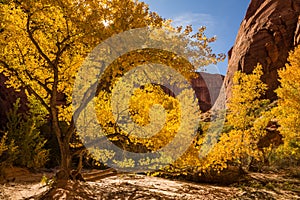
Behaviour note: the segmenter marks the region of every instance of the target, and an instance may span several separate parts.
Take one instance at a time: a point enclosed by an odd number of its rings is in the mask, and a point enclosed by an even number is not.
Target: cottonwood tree
[[[277,114],[278,123],[280,124],[279,130],[283,137],[284,145],[279,149],[283,156],[293,157],[293,159],[300,159],[300,135],[299,137],[300,129],[300,67],[300,46],[297,46],[294,51],[291,52],[288,58],[288,62],[285,68],[278,71],[281,85],[276,91],[278,98],[278,107],[274,109]]]
[[[188,123],[194,121],[194,116],[188,119],[180,120],[180,116],[187,116],[197,110],[193,106],[182,109],[182,105],[193,105],[194,98],[187,99],[181,98],[182,102],[175,101],[174,97],[180,99],[180,97],[171,93],[181,90],[186,93],[182,96],[191,97],[191,91],[185,90],[185,86],[178,76],[179,73],[188,80],[195,75],[195,66],[202,66],[220,58],[215,57],[207,53],[207,41],[203,35],[203,28],[190,40],[189,35],[192,31],[190,26],[180,36],[184,37],[169,37],[165,40],[161,39],[166,36],[163,31],[154,32],[150,41],[146,40],[146,44],[156,44],[156,38],[159,43],[157,47],[164,43],[175,50],[178,45],[187,52],[188,58],[197,58],[195,62],[200,65],[193,65],[184,58],[162,49],[154,49],[150,48],[136,51],[132,51],[119,57],[106,69],[106,73],[100,82],[98,89],[98,100],[96,103],[98,121],[107,134],[94,134],[97,130],[96,126],[89,125],[85,126],[85,124],[95,124],[92,119],[83,118],[80,126],[87,132],[93,132],[86,138],[93,147],[92,150],[102,162],[109,162],[113,165],[117,163],[122,166],[122,171],[126,167],[130,170],[145,169],[140,163],[146,164],[153,163],[164,165],[165,162],[170,162],[170,155],[159,160],[146,152],[155,152],[168,144],[172,140],[178,138],[174,135],[181,135],[181,139],[182,145],[178,145],[177,152],[173,152],[173,155],[181,154],[179,149],[185,147],[184,142],[189,141],[187,136],[195,127],[188,126]],[[115,153],[115,150],[101,149],[94,145],[95,140],[104,142],[107,137],[120,146],[119,142],[123,140],[121,148],[125,151],[121,153]],[[166,120],[161,118],[162,114],[159,110],[150,113],[151,108],[157,104],[161,105],[166,114]],[[165,85],[160,82],[160,87],[153,87],[144,83],[152,83],[151,81],[165,82],[170,83]],[[138,162],[143,159],[136,155],[129,155],[128,151],[142,154],[149,160]],[[119,116],[113,116],[112,106],[113,107],[122,112],[117,114]],[[137,126],[131,124],[131,120],[127,121],[126,111],[131,117]],[[140,85],[144,86],[131,91],[133,85]],[[169,70],[160,65],[171,66],[175,71]],[[141,139],[134,136],[138,130],[138,135],[144,134]],[[111,100],[114,94],[119,94],[117,99]],[[131,100],[127,102],[128,93],[132,95]],[[185,132],[186,139],[182,134],[177,134],[179,131]],[[94,111],[87,110],[85,116]],[[134,68],[134,76],[129,76]],[[152,133],[157,133],[157,135],[150,137]],[[190,44],[193,48],[191,49],[187,48]],[[134,159],[128,160],[124,159],[129,157]],[[158,81],[157,77],[164,77]],[[179,128],[184,122],[185,126]],[[98,56],[95,53],[93,59]],[[132,41],[128,43],[134,45]],[[124,72],[129,72],[123,76]],[[157,127],[162,127],[158,131]],[[143,66],[142,70],[139,66]],[[121,106],[125,103],[125,107]]]
[[[71,107],[73,86],[76,73],[87,55],[95,46],[111,36],[131,29],[149,26],[156,27],[164,26],[172,29],[169,21],[165,21],[155,13],[149,11],[146,4],[131,0],[56,0],[41,0],[35,1],[25,0],[23,1],[8,1],[0,7],[1,30],[0,37],[0,72],[9,78],[6,86],[17,88],[24,87],[30,95],[34,96],[47,111],[50,119],[52,131],[56,136],[58,141],[61,155],[60,168],[60,179],[69,179],[71,171],[71,164],[72,156],[70,148],[70,141],[76,131]],[[218,57],[211,53],[208,43],[215,39],[207,39],[203,33],[204,29],[200,29],[193,37],[193,43],[201,46],[201,61],[203,65],[218,61],[222,56]],[[192,32],[191,26],[182,31],[178,27],[178,31],[187,36]],[[62,126],[61,121],[68,124],[67,130]],[[187,69],[187,71],[192,71],[202,65]],[[109,77],[116,76],[116,72]],[[197,62],[197,56],[193,57]]]
[[[234,85],[232,89],[232,95],[228,101],[227,107],[228,107],[226,119],[227,119],[226,126],[231,127],[227,132],[223,133],[219,139],[219,141],[205,160],[204,166],[207,166],[217,170],[221,170],[228,167],[228,162],[236,163],[241,167],[248,166],[250,158],[260,159],[260,153],[257,147],[257,143],[261,137],[265,135],[266,133],[264,129],[268,121],[263,119],[263,113],[264,109],[268,104],[268,100],[263,99],[263,95],[267,89],[267,85],[261,81],[261,77],[263,73],[261,65],[257,65],[251,74],[246,74],[239,71],[235,73],[234,80]]]
[[[45,0],[37,1],[25,1],[20,2],[16,1],[1,6],[1,25],[3,29],[0,36],[1,54],[0,58],[1,68],[1,72],[9,78],[7,85],[17,88],[21,87],[25,87],[29,93],[34,95],[47,110],[50,118],[53,133],[57,136],[61,154],[61,162],[62,178],[69,178],[71,166],[71,155],[69,144],[71,138],[75,131],[71,113],[71,96],[74,79],[76,72],[87,54],[94,46],[113,34],[133,28],[143,27],[149,25],[160,26],[163,20],[155,14],[148,12],[146,4],[129,1],[49,1]],[[70,127],[65,132],[58,121],[66,121]],[[65,101],[63,105],[59,105],[58,100],[61,95],[65,96]],[[106,22],[110,22],[110,26],[107,26]]]

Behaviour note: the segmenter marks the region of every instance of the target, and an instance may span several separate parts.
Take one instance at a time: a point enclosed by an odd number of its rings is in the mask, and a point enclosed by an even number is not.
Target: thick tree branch
[[[35,96],[47,110],[50,114],[50,108],[41,96],[38,94],[37,93],[33,88],[32,90],[32,87],[24,82],[20,77],[19,73],[14,69],[10,67],[9,66],[5,61],[0,60],[0,63],[4,68],[10,72],[21,82],[22,86]]]
[[[54,65],[56,65],[57,67],[60,56],[65,52],[63,51],[66,51],[69,46],[70,48],[70,44],[66,44],[64,45],[64,43],[66,43],[69,39],[70,41],[71,36],[69,35],[68,35],[60,42],[59,43],[58,39],[56,44],[58,51],[57,49],[56,55],[55,62],[54,60]],[[62,48],[61,47],[63,44],[64,46]]]

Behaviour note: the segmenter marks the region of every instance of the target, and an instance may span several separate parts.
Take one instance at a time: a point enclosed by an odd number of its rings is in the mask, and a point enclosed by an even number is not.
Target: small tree
[[[40,134],[39,127],[44,121],[41,109],[38,114],[34,111],[40,109],[36,105],[28,104],[29,109],[28,113],[19,113],[20,99],[18,99],[14,104],[12,110],[11,108],[7,114],[7,122],[6,126],[0,131],[4,134],[1,138],[0,147],[0,158],[1,166],[4,167],[15,165],[24,167],[33,168],[39,168],[44,166],[48,159],[49,151],[44,148],[46,142]]]
[[[277,108],[275,108],[277,114],[277,118],[280,125],[279,131],[283,136],[284,144],[279,150],[283,157],[289,157],[293,159],[299,161],[300,157],[300,46],[297,46],[294,51],[290,52],[287,63],[285,68],[278,71],[281,85],[276,91],[279,99]]]
[[[3,134],[2,138],[1,136],[0,147],[0,157],[3,153],[4,152],[8,149],[8,148],[5,142],[6,142],[6,134]]]
[[[13,164],[20,166],[31,168],[38,168],[43,167],[48,160],[49,151],[43,148],[47,141],[40,135],[39,127],[43,122],[43,114],[36,115],[35,111],[39,107],[32,107],[32,105],[29,105],[30,109],[28,114],[24,113],[22,114],[18,112],[20,106],[19,99],[18,99],[13,108],[7,114],[8,121],[6,129],[7,133],[7,143],[14,143],[16,146],[15,154],[16,154]]]
[[[228,110],[226,126],[232,127],[228,131],[222,134],[218,142],[206,159],[207,165],[220,170],[227,168],[228,162],[236,162],[241,167],[246,165],[244,164],[249,164],[249,158],[254,158],[259,159],[259,152],[257,147],[257,143],[260,137],[262,137],[265,133],[263,126],[266,127],[266,120],[261,121],[264,108],[268,103],[268,100],[262,99],[262,96],[265,92],[267,88],[266,84],[261,81],[261,77],[263,73],[261,64],[256,67],[251,74],[246,74],[239,71],[235,74],[233,81],[234,81],[234,85],[232,89],[232,96],[227,104]]]
[[[2,132],[0,144],[0,178],[6,178],[2,176],[4,176],[3,170],[7,167],[9,167],[13,166],[14,162],[17,158],[17,148],[18,148],[15,144],[14,140],[10,141],[9,141],[7,136],[7,132]]]

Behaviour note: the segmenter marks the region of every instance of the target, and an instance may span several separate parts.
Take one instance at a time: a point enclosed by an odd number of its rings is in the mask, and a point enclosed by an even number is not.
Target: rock
[[[215,103],[218,97],[221,90],[223,84],[224,76],[219,74],[211,74],[203,72],[199,72],[201,73],[198,73],[198,77],[191,80],[191,84],[193,89],[194,89],[196,96],[198,100],[201,111],[205,112],[212,108],[212,107]]]
[[[262,64],[264,73],[263,80],[269,87],[265,97],[272,100],[276,99],[275,89],[279,86],[277,70],[285,66],[289,51],[291,50],[300,43],[300,0],[252,0],[249,6],[244,19],[241,24],[234,46],[228,53],[228,68],[227,75],[225,78],[225,85],[227,98],[231,96],[231,88],[233,84],[233,76],[236,71],[240,70],[246,73],[251,73],[254,68],[258,63]]]
[[[271,144],[273,148],[276,148],[282,144],[283,144],[283,137],[278,130],[279,126],[278,122],[275,120],[271,120],[268,124],[266,130],[267,132],[265,136],[261,138],[260,139],[257,144],[258,149],[262,151],[263,151],[263,149],[271,146]]]
[[[191,86],[195,92],[195,94],[197,98],[200,109],[202,112],[206,112],[212,108],[216,102],[219,96],[222,87],[223,86],[224,76],[219,74],[213,74],[202,72],[197,72],[197,77],[191,79],[190,84],[191,82]],[[175,97],[174,91],[166,87],[162,86],[161,86],[165,93],[171,96]]]

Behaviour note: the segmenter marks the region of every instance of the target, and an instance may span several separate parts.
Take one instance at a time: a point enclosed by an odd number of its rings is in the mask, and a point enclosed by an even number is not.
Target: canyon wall
[[[239,70],[246,73],[251,73],[253,69],[258,63],[262,64],[264,73],[263,80],[268,85],[269,89],[266,94],[266,97],[270,99],[276,99],[276,95],[273,90],[279,86],[277,70],[285,66],[289,51],[293,49],[300,41],[300,0],[251,0],[244,19],[242,22],[234,45],[228,54],[228,67],[227,74],[225,78],[225,85],[227,98],[231,96],[231,88],[233,84],[232,82],[234,73]]]
[[[219,74],[211,74],[203,72],[198,72],[198,77],[191,80],[191,84],[193,89],[194,89],[196,96],[199,102],[199,104],[201,111],[205,112],[207,111],[213,106],[217,99],[221,90],[222,84],[223,86],[224,76]]]

